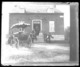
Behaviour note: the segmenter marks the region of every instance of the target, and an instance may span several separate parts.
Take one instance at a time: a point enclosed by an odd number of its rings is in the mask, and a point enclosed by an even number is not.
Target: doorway
[[[32,20],[32,30],[35,30],[37,36],[38,34],[39,36],[40,31],[41,33],[42,27],[42,21],[38,19],[36,20]]]
[[[40,22],[39,24],[35,23],[34,22],[33,26],[34,31],[35,29],[36,35],[39,35],[40,31]]]

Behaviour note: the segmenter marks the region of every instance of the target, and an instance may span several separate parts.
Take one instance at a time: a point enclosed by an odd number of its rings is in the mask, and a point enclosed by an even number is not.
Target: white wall
[[[66,29],[69,25],[70,27],[70,6],[68,5],[57,5],[56,8],[60,10],[60,11],[64,13],[64,29]]]

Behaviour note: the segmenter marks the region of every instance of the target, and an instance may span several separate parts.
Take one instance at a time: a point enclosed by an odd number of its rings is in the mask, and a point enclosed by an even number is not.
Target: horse
[[[17,48],[18,39],[17,41],[17,38],[14,37],[14,35],[10,35],[8,39],[8,42],[7,43],[12,46],[14,45],[12,44],[15,44]]]
[[[30,35],[26,33],[22,32],[18,32],[18,33],[14,35],[18,40],[18,45],[23,46],[23,45],[26,46],[28,46],[26,45],[30,46],[31,40]]]

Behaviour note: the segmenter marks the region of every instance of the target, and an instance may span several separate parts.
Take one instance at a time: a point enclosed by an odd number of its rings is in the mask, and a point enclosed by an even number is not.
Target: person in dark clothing
[[[51,42],[51,38],[53,38],[53,36],[49,33],[47,37],[48,42],[50,43]]]
[[[33,44],[34,40],[38,40],[37,39],[34,29],[30,34],[31,40],[32,38],[32,42]]]

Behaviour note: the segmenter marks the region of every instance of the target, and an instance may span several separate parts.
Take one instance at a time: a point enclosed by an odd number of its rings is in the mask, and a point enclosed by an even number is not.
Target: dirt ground
[[[70,58],[69,52],[70,54],[70,49],[69,44],[56,44],[58,43],[51,44],[41,43],[35,44],[35,43],[31,45],[31,48],[27,48],[23,47],[18,48],[18,49],[14,47],[12,47],[8,45],[3,46],[2,53],[2,59],[1,57],[2,61],[2,64],[5,64],[3,65],[8,64],[13,65],[16,64],[14,65],[19,64],[17,65],[23,64],[21,65],[26,64],[29,62],[31,63],[40,62],[68,62]]]

